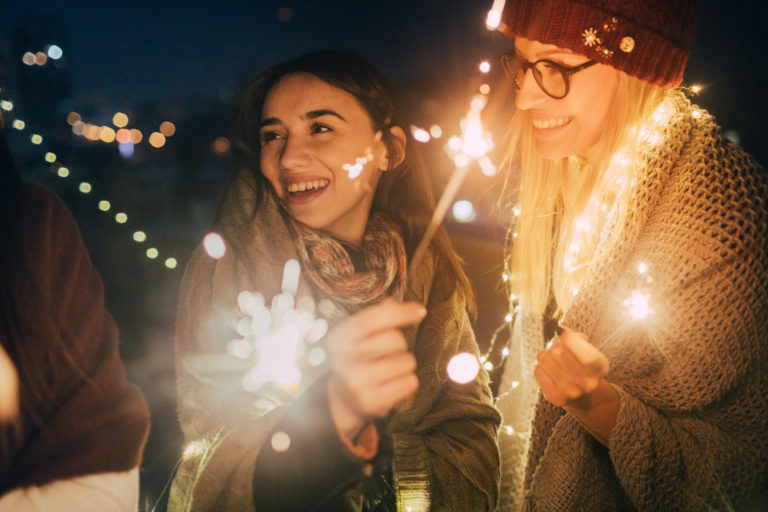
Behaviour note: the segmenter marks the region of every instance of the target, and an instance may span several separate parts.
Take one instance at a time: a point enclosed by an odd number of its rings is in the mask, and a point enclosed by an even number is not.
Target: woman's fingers
[[[569,329],[565,328],[563,332],[559,337],[563,344],[588,371],[599,376],[603,377],[607,375],[609,371],[609,363],[605,355],[601,352],[582,335]]]
[[[427,313],[425,309],[421,304],[410,302],[400,303],[388,298],[379,304],[366,308],[352,316],[334,328],[329,335],[329,343],[350,342],[357,340],[363,340],[378,332],[412,325],[421,321]]]

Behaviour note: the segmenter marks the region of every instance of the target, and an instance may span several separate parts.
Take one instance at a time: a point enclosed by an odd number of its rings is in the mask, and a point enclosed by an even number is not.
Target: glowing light
[[[700,93],[703,88],[702,86],[698,84],[695,84],[690,87],[690,91],[694,94],[696,94]]]
[[[159,128],[159,132],[166,137],[170,137],[174,135],[176,130],[175,124],[169,121],[165,121],[160,124]]]
[[[485,154],[488,148],[484,137],[482,125],[480,119],[479,111],[473,108],[468,115],[463,138],[462,151],[468,155],[474,157],[478,157]]]
[[[489,157],[484,156],[477,161],[479,165],[483,174],[487,176],[495,176],[497,169]]]
[[[140,230],[133,233],[133,240],[139,243],[143,243],[147,239],[147,235],[142,231],[141,232]]]
[[[510,313],[506,315],[505,316],[505,322],[510,323],[511,323],[513,319],[513,315]]]
[[[703,113],[699,110],[693,110],[692,115],[693,119],[697,119],[701,118],[702,114]]]
[[[272,449],[276,452],[284,452],[288,450],[290,446],[291,442],[290,437],[284,432],[278,431],[273,434],[270,442]]]
[[[630,297],[623,302],[624,305],[630,315],[638,319],[644,319],[653,312],[650,303],[650,294],[642,292],[638,290],[632,290]]]
[[[300,265],[298,261],[294,259],[289,259],[284,265],[282,282],[281,287],[281,291],[284,293],[288,293],[295,295],[298,289],[300,273]]]
[[[127,215],[123,212],[120,212],[115,215],[115,221],[118,223],[122,224],[126,223],[128,219]]]
[[[171,257],[166,259],[164,263],[166,267],[170,269],[174,269],[177,267],[178,263],[176,259]]]
[[[128,116],[122,112],[118,112],[113,115],[112,121],[113,125],[119,128],[123,128],[128,125],[129,120]]]
[[[421,128],[415,126],[411,126],[411,131],[414,139],[419,142],[425,143],[429,141],[431,137],[429,132]]]
[[[122,127],[121,129],[117,130],[116,134],[116,138],[117,142],[123,144],[127,143],[132,142],[131,137],[131,131]]]
[[[369,160],[368,157],[357,157],[354,164],[346,163],[342,165],[342,169],[347,172],[350,179],[355,179],[361,174]]]
[[[76,112],[70,112],[67,116],[66,118],[66,122],[70,125],[74,125],[77,121],[81,121],[82,119],[80,114]]]
[[[494,368],[494,366],[491,361],[487,361],[483,363],[483,368],[487,371],[492,371]]]
[[[156,148],[160,148],[165,145],[166,140],[165,136],[158,132],[153,132],[149,138],[149,144]]]
[[[23,130],[25,127],[25,123],[24,121],[19,119],[15,119],[12,124],[13,128],[14,128],[18,130]]]
[[[106,143],[110,143],[115,141],[116,135],[115,131],[111,127],[103,126],[100,130],[99,136],[100,140]]]
[[[483,61],[479,64],[479,68],[480,72],[484,73],[488,73],[490,71],[491,67],[490,63],[487,61]]]
[[[151,247],[147,249],[145,255],[146,253],[147,258],[151,259],[155,259],[159,256],[159,252],[156,248],[152,247]]]
[[[35,57],[35,63],[40,66],[44,66],[47,62],[48,57],[45,53],[41,52],[36,52]]]
[[[86,125],[84,122],[80,121],[76,121],[72,126],[72,132],[77,135],[83,135]]]
[[[88,140],[95,141],[100,139],[100,135],[101,127],[94,125],[90,124],[86,124],[84,128],[84,135]]]
[[[34,54],[30,52],[25,52],[22,57],[22,61],[25,65],[32,66],[35,64],[36,59]]]
[[[0,108],[3,110],[8,111],[12,111],[14,107],[13,103],[9,101],[5,100],[1,100],[3,101],[0,101]]]
[[[457,201],[453,204],[452,211],[454,219],[458,222],[465,223],[470,222],[475,219],[476,213],[473,205],[470,201],[466,200]]]
[[[435,124],[431,126],[429,132],[433,139],[434,138],[440,138],[442,135],[442,130],[440,126]]]
[[[111,208],[111,203],[107,200],[100,200],[98,204],[98,208],[102,211],[109,211]]]
[[[138,144],[142,141],[143,137],[143,135],[141,131],[137,129],[131,129],[131,136],[133,144]]]
[[[508,425],[505,425],[503,428],[504,433],[507,435],[513,435],[514,433],[515,432],[513,427]]]
[[[62,178],[64,178],[68,177],[70,173],[68,168],[66,167],[59,167],[57,171],[58,176]]]
[[[448,146],[450,150],[454,151],[458,151],[461,149],[462,143],[461,138],[457,136],[453,136],[449,138],[448,142]]]
[[[504,282],[508,282],[509,280],[509,275],[507,273],[503,273],[502,275],[502,279]]]
[[[60,59],[63,55],[63,51],[62,50],[59,46],[54,44],[54,45],[49,46],[48,51],[47,49],[47,54],[51,59],[56,60]]]
[[[226,251],[226,246],[222,237],[218,234],[213,232],[206,235],[203,241],[203,245],[205,250],[210,257],[214,259],[219,259],[223,257]]]
[[[484,83],[485,84],[481,84],[479,88],[479,92],[484,95],[488,95],[489,94],[491,89],[489,85]]]
[[[480,368],[480,364],[476,356],[470,353],[460,353],[452,357],[448,364],[447,370],[449,378],[456,383],[463,384],[473,381],[478,375]]]
[[[638,265],[638,272],[642,275],[643,275],[647,272],[648,268],[646,263],[642,262],[641,261]]]
[[[43,137],[38,134],[32,134],[30,138],[32,144],[38,145],[42,143],[43,141]]]
[[[134,152],[134,145],[131,141],[123,143],[124,142],[118,142],[118,150],[120,155],[124,158],[129,158],[133,156]]]
[[[183,452],[183,457],[188,458],[200,456],[205,453],[206,449],[206,443],[203,441],[191,441],[185,448]]]
[[[469,157],[465,154],[464,153],[460,153],[455,156],[453,160],[456,167],[460,168],[464,168],[468,166],[470,162],[470,161]]]
[[[81,193],[86,194],[90,193],[92,191],[92,187],[90,183],[86,182],[81,182],[78,188]]]
[[[484,96],[480,95],[476,95],[471,101],[470,106],[471,110],[479,112],[486,106],[487,100]]]
[[[214,153],[221,155],[226,153],[230,151],[231,143],[227,137],[222,136],[215,139],[212,144],[212,148]]]
[[[47,152],[44,157],[45,161],[49,163],[52,163],[56,161],[56,157],[55,153],[49,152]]]
[[[501,15],[505,4],[505,0],[494,0],[491,8],[488,12],[486,20],[486,28],[490,30],[494,30],[498,28],[500,24],[501,20]]]

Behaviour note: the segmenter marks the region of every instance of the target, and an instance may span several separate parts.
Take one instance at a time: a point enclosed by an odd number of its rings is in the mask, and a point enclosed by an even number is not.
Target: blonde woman
[[[512,341],[502,380],[498,405],[502,413],[502,510],[738,510],[764,510],[768,475],[768,383],[766,341],[768,337],[768,249],[766,241],[768,187],[764,170],[737,146],[723,139],[713,118],[679,91],[693,27],[694,1],[639,1],[507,0],[500,29],[514,41],[514,48],[501,59],[516,88],[515,112],[509,123],[507,164],[512,173],[520,171],[519,212],[508,263],[508,282],[517,301]]]

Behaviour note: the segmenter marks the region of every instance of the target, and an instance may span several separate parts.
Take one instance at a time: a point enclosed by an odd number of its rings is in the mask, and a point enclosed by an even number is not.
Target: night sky
[[[16,65],[14,54],[28,49],[15,48],[13,35],[19,23],[29,23],[30,19],[52,19],[60,31],[62,41],[52,41],[64,48],[75,106],[97,95],[116,108],[127,108],[138,101],[216,96],[227,101],[251,75],[268,65],[304,52],[325,47],[354,50],[374,60],[397,84],[415,80],[439,81],[441,76],[470,72],[478,61],[495,56],[509,45],[500,34],[487,32],[483,18],[492,1],[476,0],[309,1],[305,0],[162,1],[138,0],[124,2],[15,0],[0,6],[0,21],[4,26],[4,66]],[[757,120],[768,111],[764,93],[766,43],[764,22],[768,17],[767,3],[750,0],[731,1],[707,0],[701,2],[696,34],[686,80],[708,86],[697,101],[713,112],[725,129],[739,131],[743,145],[764,162],[766,154],[761,140],[763,131]],[[7,68],[1,76],[6,82],[14,76]]]

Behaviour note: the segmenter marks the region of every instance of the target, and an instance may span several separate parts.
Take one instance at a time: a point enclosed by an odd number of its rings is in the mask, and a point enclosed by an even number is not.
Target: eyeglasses
[[[597,61],[590,60],[580,65],[573,67],[567,67],[547,59],[541,59],[534,62],[526,61],[514,51],[501,55],[500,59],[503,67],[508,76],[513,80],[515,87],[519,90],[526,73],[530,68],[536,82],[544,93],[555,99],[562,99],[569,93],[570,76],[595,64]]]

